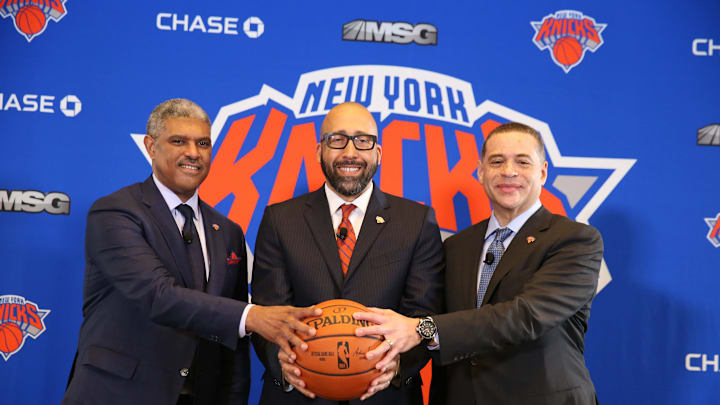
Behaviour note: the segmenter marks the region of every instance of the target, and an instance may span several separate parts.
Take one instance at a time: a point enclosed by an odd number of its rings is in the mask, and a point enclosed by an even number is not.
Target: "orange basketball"
[[[12,322],[7,322],[0,324],[0,351],[5,353],[9,353],[13,352],[18,349],[22,341],[23,336],[20,327],[16,324]]]
[[[16,15],[16,25],[22,32],[28,35],[33,35],[39,33],[44,28],[46,21],[45,15],[39,7],[32,5],[21,8]]]
[[[553,47],[553,54],[558,63],[567,66],[577,63],[582,55],[582,47],[576,38],[572,37],[562,37],[557,41]]]
[[[318,331],[315,337],[300,336],[308,345],[308,351],[295,349],[297,355],[296,364],[301,370],[301,377],[305,382],[308,389],[323,398],[339,401],[357,398],[367,391],[372,380],[381,374],[374,367],[378,360],[370,361],[366,359],[365,354],[379,345],[384,339],[380,336],[355,336],[355,328],[371,325],[371,322],[354,320],[352,313],[367,311],[367,308],[360,304],[349,300],[334,299],[315,305],[324,311],[321,316],[307,318],[302,321]]]

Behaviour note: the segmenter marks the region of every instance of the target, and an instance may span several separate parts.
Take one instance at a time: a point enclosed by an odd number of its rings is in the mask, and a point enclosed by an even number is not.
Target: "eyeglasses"
[[[322,136],[322,140],[325,141],[328,147],[334,149],[345,149],[350,139],[352,140],[355,148],[358,150],[371,150],[375,146],[377,139],[376,135],[365,134],[349,135],[333,132],[331,133],[327,133]]]

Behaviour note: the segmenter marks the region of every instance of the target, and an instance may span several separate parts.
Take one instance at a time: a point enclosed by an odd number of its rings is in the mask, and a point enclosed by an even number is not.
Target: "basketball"
[[[18,349],[18,348],[22,342],[23,337],[22,332],[19,326],[12,322],[7,322],[0,324],[0,352],[9,353],[13,352]]]
[[[44,28],[46,21],[45,15],[39,7],[32,5],[21,8],[16,15],[16,25],[22,32],[28,35],[33,35],[39,33]]]
[[[557,62],[566,66],[570,66],[578,62],[582,54],[582,47],[578,41],[578,40],[573,37],[562,37],[557,41],[553,47],[553,53]]]
[[[359,397],[368,390],[370,382],[382,373],[374,368],[378,360],[369,361],[365,358],[365,354],[379,345],[385,339],[375,335],[359,337],[355,336],[355,328],[372,325],[369,321],[355,320],[351,315],[356,312],[364,312],[368,309],[361,304],[348,300],[334,299],[315,305],[324,312],[320,316],[305,318],[303,322],[315,328],[318,333],[313,337],[299,335],[308,345],[308,351],[294,349],[297,355],[296,364],[301,370],[301,378],[306,382],[306,388],[323,398],[338,401],[354,399]]]

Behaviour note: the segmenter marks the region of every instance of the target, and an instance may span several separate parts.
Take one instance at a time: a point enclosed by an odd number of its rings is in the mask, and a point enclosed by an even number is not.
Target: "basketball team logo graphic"
[[[43,33],[47,26],[49,20],[53,20],[57,22],[67,14],[67,10],[65,6],[66,0],[0,0],[0,16],[4,18],[12,18],[16,30],[30,42],[33,38]]]
[[[199,189],[200,197],[246,230],[250,263],[255,238],[265,207],[322,186],[324,177],[315,155],[322,119],[333,106],[346,101],[364,104],[376,118],[380,143],[383,149],[382,162],[373,180],[383,191],[433,206],[443,237],[452,234],[490,216],[491,207],[476,174],[482,143],[489,132],[503,123],[511,121],[524,123],[538,130],[546,145],[550,168],[548,180],[541,194],[541,202],[549,210],[587,224],[592,215],[635,163],[634,159],[580,157],[563,156],[547,123],[489,100],[476,104],[472,83],[440,73],[407,67],[382,65],[358,65],[335,67],[301,74],[293,96],[286,95],[265,84],[258,94],[221,107],[212,125],[213,160],[209,174]],[[603,288],[610,280],[610,274],[603,259],[598,288]],[[149,162],[143,143],[144,134],[130,134]]]
[[[602,32],[608,24],[597,23],[594,18],[584,15],[581,11],[569,10],[561,10],[546,16],[540,21],[532,21],[531,25],[535,31],[533,41],[540,50],[548,50],[553,61],[567,73],[582,62],[587,51],[595,52],[603,43]]]
[[[716,248],[720,247],[720,212],[714,217],[704,218],[705,223],[710,228],[706,235],[706,239]]]
[[[35,339],[46,330],[44,319],[51,311],[46,309],[41,309],[33,302],[27,300],[23,297],[15,295],[2,295],[0,298],[0,354],[5,361],[22,349],[28,336]]]

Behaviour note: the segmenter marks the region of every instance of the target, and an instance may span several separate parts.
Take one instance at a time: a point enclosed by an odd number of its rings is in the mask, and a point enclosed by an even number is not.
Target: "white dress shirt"
[[[352,201],[348,202],[343,199],[325,184],[325,190],[333,225],[333,230],[337,230],[342,221],[342,213],[341,206],[347,204],[354,204],[356,207],[350,214],[348,218],[353,228],[356,238],[359,236],[362,224],[374,186],[375,185],[371,182],[368,188]]]

